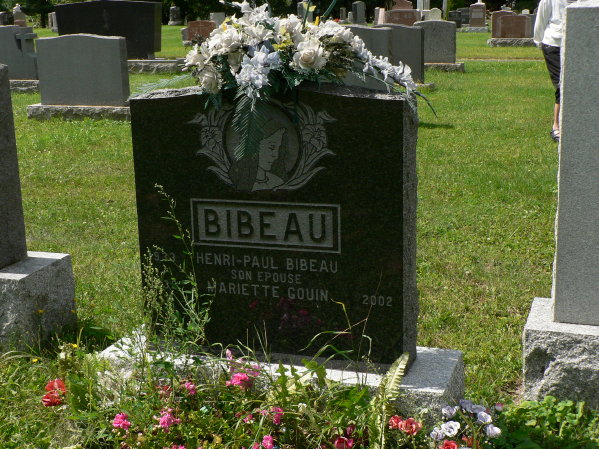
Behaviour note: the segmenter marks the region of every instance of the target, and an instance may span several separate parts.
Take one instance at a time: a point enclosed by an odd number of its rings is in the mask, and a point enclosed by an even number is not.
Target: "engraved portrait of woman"
[[[296,128],[288,117],[279,110],[273,109],[262,131],[262,137],[259,142],[257,151],[255,155],[232,163],[229,175],[237,191],[253,192],[258,191],[273,190],[282,185],[287,181],[292,170],[297,161],[299,150],[299,140]],[[226,140],[227,151],[233,162],[232,154],[239,138],[230,127],[227,133]]]
[[[280,128],[270,135],[264,138],[260,141],[259,148],[257,169],[256,178],[253,186],[252,191],[263,190],[270,190],[285,183],[282,179],[271,171],[273,165],[279,158],[285,132],[285,128]]]

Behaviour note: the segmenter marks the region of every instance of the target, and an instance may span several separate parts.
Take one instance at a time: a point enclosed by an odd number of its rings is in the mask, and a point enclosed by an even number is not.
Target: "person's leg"
[[[560,75],[561,67],[560,48],[543,44],[542,49],[548,71],[552,82],[555,88],[555,101],[551,137],[558,142],[560,133],[559,125],[560,97]]]

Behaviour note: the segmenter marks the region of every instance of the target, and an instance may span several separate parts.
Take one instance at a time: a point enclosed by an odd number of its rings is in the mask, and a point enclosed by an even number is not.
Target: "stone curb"
[[[47,120],[53,117],[60,117],[66,120],[78,120],[86,118],[96,119],[110,119],[128,121],[130,120],[130,111],[128,106],[82,106],[60,105],[49,105],[36,104],[27,106],[27,115],[29,119]]]

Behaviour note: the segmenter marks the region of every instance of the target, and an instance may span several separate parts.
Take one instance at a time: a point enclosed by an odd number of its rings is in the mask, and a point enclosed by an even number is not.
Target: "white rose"
[[[501,433],[501,429],[491,424],[490,424],[485,427],[486,436],[490,438],[494,438],[498,437]]]
[[[441,431],[448,437],[454,437],[458,432],[460,428],[460,423],[455,421],[450,421],[441,425]]]
[[[293,60],[293,65],[296,67],[307,70],[312,69],[317,71],[323,68],[327,64],[326,53],[317,39],[311,39],[301,42],[297,47],[298,51],[294,53]]]

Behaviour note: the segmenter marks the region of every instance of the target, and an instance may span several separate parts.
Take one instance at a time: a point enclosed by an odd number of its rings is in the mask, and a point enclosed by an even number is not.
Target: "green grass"
[[[554,246],[553,233],[556,199],[557,150],[549,135],[553,103],[552,88],[542,61],[466,61],[466,73],[426,72],[427,81],[436,83],[437,89],[426,94],[437,110],[438,118],[421,103],[418,148],[418,285],[420,297],[419,345],[463,350],[465,355],[467,396],[484,402],[517,399],[521,381],[521,333],[534,296],[549,297]],[[100,326],[118,338],[139,324],[142,312],[130,123],[107,120],[65,122],[57,119],[41,122],[26,119],[26,105],[39,102],[39,94],[12,94],[28,244],[29,250],[63,252],[72,254],[79,317],[89,333]],[[54,372],[54,361],[51,356],[38,362],[0,360],[0,439],[5,447],[21,448],[45,431],[40,399],[47,378]],[[485,36],[465,33],[458,35],[458,54],[485,55],[500,50],[507,59],[521,59],[522,49],[486,48]],[[131,75],[131,88],[160,79],[161,75]],[[174,56],[178,27],[168,27],[172,46],[163,45],[164,56]]]
[[[486,42],[491,38],[491,33],[464,33],[460,32],[456,33],[457,39],[457,60],[460,61],[467,59],[534,59],[543,60],[541,50],[536,47],[489,47]]]

